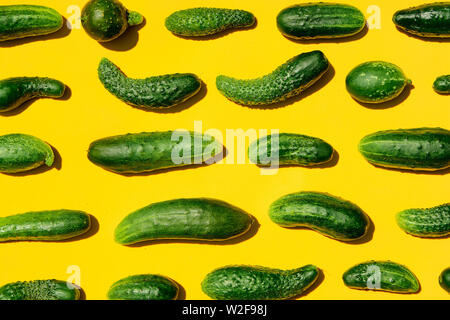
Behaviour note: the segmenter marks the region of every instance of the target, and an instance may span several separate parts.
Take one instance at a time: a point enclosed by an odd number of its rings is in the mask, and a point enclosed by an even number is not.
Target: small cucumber
[[[413,273],[406,267],[390,261],[371,261],[359,264],[351,268],[344,273],[343,278],[344,284],[350,288],[355,289],[360,289],[380,291],[385,291],[395,293],[416,293],[420,290],[420,286],[419,282]]]
[[[232,29],[249,27],[255,24],[256,20],[252,13],[243,10],[215,8],[194,8],[177,11],[168,16],[165,21],[165,25],[168,30],[177,35],[186,36],[203,36],[215,34],[227,30]]]
[[[450,94],[450,75],[444,75],[439,77],[434,81],[433,86],[434,90],[438,93],[443,94]]]
[[[415,236],[427,238],[445,237],[450,235],[450,202],[436,207],[423,209],[410,209],[399,212],[396,217],[398,225],[405,231],[410,234]]]
[[[329,63],[324,54],[320,51],[314,51],[301,54],[289,60],[271,73],[260,78],[249,80],[241,80],[222,75],[219,75],[216,80],[216,84],[219,91],[227,98],[239,104],[250,106],[265,105],[276,103],[297,95],[312,85],[325,74],[329,67]]]
[[[54,158],[54,154],[50,145],[39,139],[33,136],[24,134],[9,134],[7,135],[0,136],[0,172],[7,173],[16,173],[31,170],[44,164],[49,167],[53,166]]]
[[[166,277],[158,275],[143,274],[145,275],[133,275],[115,282],[108,291],[108,299],[113,300],[176,300],[179,292],[179,286],[172,280]]]
[[[165,239],[185,239],[219,241],[226,240],[237,237],[245,233],[251,228],[254,218],[245,212],[222,201],[212,199],[196,198],[190,199],[178,199],[155,203],[149,205],[132,213],[122,220],[115,230],[115,240],[120,244],[127,245],[143,241]]]
[[[202,283],[202,289],[209,297],[219,300],[277,300],[293,298],[303,293],[315,283],[319,276],[319,269],[311,264],[297,269],[289,270],[272,269],[264,267],[239,265],[237,266],[228,266],[217,269],[207,275]]]
[[[378,166],[397,169],[422,170],[434,171],[444,169],[450,167],[450,131],[440,128],[415,128],[413,129],[402,129],[381,131],[368,135],[361,140],[359,144],[359,150],[364,157],[372,164]]]
[[[369,226],[369,218],[359,207],[350,202],[328,194],[315,192],[301,192],[284,196],[272,203],[270,207],[269,214],[272,221],[281,226],[286,227],[307,227],[331,238],[343,241],[351,241],[359,239],[365,235]]]
[[[450,268],[447,268],[441,273],[439,279],[439,283],[443,289],[450,293]]]
[[[29,281],[10,283],[0,287],[0,300],[79,300],[81,295],[81,290],[74,285],[68,282],[53,279],[51,280],[39,280]]]

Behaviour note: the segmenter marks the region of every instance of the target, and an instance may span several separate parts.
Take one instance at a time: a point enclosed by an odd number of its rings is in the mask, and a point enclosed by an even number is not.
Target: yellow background
[[[99,220],[99,232],[83,240],[63,243],[7,242],[0,245],[0,284],[21,280],[56,278],[68,280],[67,266],[76,265],[81,269],[81,285],[88,299],[104,299],[109,286],[120,278],[139,273],[159,273],[173,278],[185,288],[187,299],[206,299],[199,286],[203,277],[215,268],[230,264],[249,264],[280,268],[293,268],[312,263],[323,269],[325,280],[303,299],[448,299],[449,295],[438,286],[438,274],[450,265],[449,250],[450,239],[428,240],[409,236],[399,229],[393,216],[399,211],[408,208],[435,206],[449,201],[449,175],[408,173],[377,168],[367,163],[357,151],[358,141],[365,135],[379,130],[428,126],[449,128],[450,97],[435,94],[430,87],[436,76],[450,73],[449,42],[420,41],[397,31],[390,19],[396,10],[419,4],[424,0],[377,0],[345,1],[366,12],[367,6],[375,4],[381,8],[381,30],[371,30],[359,40],[321,43],[297,43],[284,38],[277,29],[275,19],[280,10],[299,1],[276,0],[147,1],[129,0],[124,2],[128,9],[141,12],[146,18],[146,25],[138,31],[133,29],[113,44],[103,46],[87,36],[81,28],[42,38],[0,43],[1,78],[20,76],[48,76],[61,80],[71,88],[71,97],[65,100],[40,99],[17,115],[0,117],[0,134],[25,133],[37,136],[53,145],[62,156],[61,166],[40,174],[20,176],[0,175],[1,201],[0,216],[38,210],[66,208],[85,210]],[[197,169],[179,170],[161,174],[126,177],[103,170],[88,161],[86,154],[90,142],[103,137],[131,132],[154,131],[182,128],[193,129],[194,120],[203,120],[203,130],[217,128],[225,135],[225,129],[272,129],[321,137],[334,146],[340,156],[337,166],[321,169],[295,167],[280,169],[277,175],[265,176],[252,164],[235,165],[218,164]],[[151,203],[180,197],[208,197],[221,199],[239,207],[254,215],[261,225],[255,237],[235,245],[213,245],[182,243],[167,243],[136,247],[121,246],[113,242],[113,230],[128,213]],[[222,74],[243,78],[252,78],[268,73],[295,55],[318,49],[325,53],[336,71],[332,80],[318,91],[283,108],[264,110],[243,107],[226,100],[215,88],[215,76]],[[373,240],[360,244],[347,244],[330,239],[312,231],[284,229],[271,222],[267,214],[269,205],[282,195],[303,190],[328,192],[356,203],[369,214],[375,225]],[[143,78],[148,76],[180,72],[196,73],[207,85],[206,95],[196,103],[178,113],[145,112],[126,105],[105,90],[97,78],[97,67],[101,57],[108,57],[130,77]],[[396,106],[380,110],[363,107],[353,100],[345,90],[345,76],[356,65],[367,60],[386,60],[399,65],[416,86],[404,102]],[[205,5],[210,6],[247,9],[258,18],[257,28],[232,33],[213,40],[204,41],[186,40],[172,35],[164,26],[164,19],[175,10]],[[344,271],[355,264],[371,259],[389,259],[408,266],[419,278],[423,289],[419,294],[407,295],[351,290],[344,286],[341,277]],[[72,15],[65,11],[71,5],[83,6],[86,1],[69,0],[47,1],[27,0],[28,4],[39,4],[53,7],[66,17]],[[19,4],[25,2],[8,0],[2,4]]]

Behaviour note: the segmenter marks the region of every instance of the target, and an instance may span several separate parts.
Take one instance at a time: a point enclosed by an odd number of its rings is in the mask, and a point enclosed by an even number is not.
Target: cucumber
[[[312,85],[325,74],[329,67],[329,63],[324,54],[320,51],[313,51],[298,55],[289,60],[271,73],[260,78],[249,80],[241,80],[222,75],[219,75],[216,80],[216,85],[219,91],[227,98],[239,104],[250,106],[265,105],[276,103],[297,95]]]
[[[312,166],[327,162],[333,157],[334,148],[321,139],[304,135],[288,133],[282,133],[273,135],[266,136],[251,143],[248,150],[250,161],[260,166],[265,166],[269,165],[274,161],[278,161],[279,165],[289,165]]]
[[[315,283],[319,276],[319,270],[316,266],[308,265],[297,269],[289,270],[282,270],[256,266],[236,265],[238,266],[228,266],[217,269],[207,275],[202,283],[202,290],[210,297],[214,299],[223,300],[278,300],[292,298],[303,293]]]
[[[393,19],[394,24],[399,28],[409,33],[423,37],[450,37],[450,2],[434,2],[398,11],[394,14]]]
[[[413,273],[406,267],[391,261],[369,261],[357,265],[351,268],[344,273],[343,278],[344,284],[350,288],[355,289],[360,289],[380,291],[385,291],[395,293],[416,293],[420,290],[420,286],[419,282]]]
[[[81,295],[81,290],[74,285],[68,282],[53,279],[51,280],[39,280],[10,283],[0,287],[0,300],[79,300]]]
[[[51,167],[54,161],[54,154],[50,145],[39,139],[33,136],[25,134],[9,134],[7,135],[0,136],[0,172],[7,173],[17,173],[31,170],[45,164],[46,166]]]
[[[98,68],[98,75],[100,80],[106,89],[112,94],[127,104],[145,109],[150,108],[164,108],[171,107],[185,101],[200,91],[201,87],[201,81],[196,75],[189,73],[180,73],[149,77],[144,79],[136,79],[128,78],[119,68],[106,58],[102,58]]]
[[[83,28],[90,37],[100,42],[107,42],[116,39],[126,31],[128,27],[141,24],[144,19],[142,15],[137,12],[127,10],[120,1],[114,0],[89,0],[83,8],[81,14],[81,20]]]
[[[54,79],[42,77],[15,77],[6,79],[0,81],[0,112],[4,112],[12,110],[18,107],[27,101],[36,98],[46,97],[51,98],[59,98],[63,96],[65,91],[65,85],[61,82]]]
[[[179,291],[178,285],[170,279],[163,276],[157,275],[144,274],[142,275],[133,275],[115,282],[108,291],[108,299],[113,300],[173,300],[177,299]]]
[[[7,5],[3,6],[0,6],[0,41],[16,39],[27,37],[43,35],[54,33],[63,27],[63,17],[56,11],[54,9],[43,6],[31,5]]]
[[[175,131],[140,133],[122,135],[104,138],[95,141],[89,146],[88,157],[91,162],[107,170],[118,173],[139,173],[186,166],[194,164],[213,163],[218,156],[222,156],[223,146],[211,136],[199,133],[179,130]]]
[[[226,30],[232,29],[249,27],[254,25],[256,20],[253,14],[247,11],[234,9],[210,8],[199,7],[201,8],[194,8],[177,11],[168,16],[165,21],[165,25],[168,30],[177,35],[184,36],[205,36],[219,33]]]
[[[433,89],[438,93],[443,94],[450,94],[450,75],[444,75],[439,77],[434,81],[433,85]]]
[[[402,129],[381,131],[368,135],[361,140],[359,144],[359,150],[364,157],[373,165],[389,168],[399,169],[420,170],[434,171],[445,169],[450,167],[450,131],[440,128],[415,128],[413,129]]]
[[[447,268],[441,273],[439,279],[439,283],[443,289],[450,293],[450,268]]]
[[[143,241],[165,239],[185,239],[219,241],[226,240],[237,237],[245,233],[251,228],[254,218],[243,211],[222,201],[212,199],[196,198],[189,199],[178,199],[160,202],[151,204],[132,213],[125,217],[115,230],[115,239],[117,243],[127,245]]]
[[[277,17],[277,22],[278,28],[284,36],[295,39],[313,39],[336,38],[347,37],[358,33],[363,30],[365,23],[365,18],[362,12],[354,6],[343,4],[318,2],[320,3],[306,3],[291,6],[282,10]]]
[[[315,192],[300,192],[291,194],[282,197],[271,204],[269,212],[269,216],[273,222],[284,227],[307,227],[331,238],[343,241],[351,241],[359,239],[365,235],[369,226],[369,218],[359,207],[352,203],[343,199],[328,194]]]

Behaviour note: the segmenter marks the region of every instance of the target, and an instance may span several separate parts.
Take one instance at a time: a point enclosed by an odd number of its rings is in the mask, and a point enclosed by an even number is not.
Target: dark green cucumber
[[[289,60],[271,73],[260,78],[249,80],[241,80],[222,75],[219,75],[216,80],[216,84],[218,89],[224,96],[233,101],[240,104],[249,106],[262,105],[266,105],[286,100],[286,99],[297,95],[315,83],[329,69],[329,63],[324,54],[320,51],[314,51],[301,54]]]
[[[155,203],[149,205],[136,211],[125,217],[115,230],[115,241],[121,244],[126,245],[144,241],[163,239],[185,239],[219,241],[226,240],[237,237],[245,233],[251,228],[254,218],[245,212],[222,201],[212,199],[198,198],[190,199],[178,199]]]
[[[334,150],[330,145],[321,139],[304,135],[287,133],[281,133],[267,136],[259,139],[251,143],[248,150],[249,157],[251,162],[263,166],[269,165],[274,161],[278,161],[279,165],[289,165],[312,166],[327,162],[332,158]]]
[[[270,207],[269,214],[272,221],[281,226],[286,227],[307,227],[331,238],[343,241],[351,241],[359,239],[365,235],[369,226],[369,218],[359,207],[352,203],[343,199],[328,194],[315,192],[301,192],[284,196],[272,203]]]
[[[33,136],[24,134],[9,134],[7,135],[0,136],[0,172],[7,173],[16,173],[31,170],[45,164],[48,167],[52,166],[54,161],[54,154],[51,146],[39,139]]]
[[[443,94],[450,94],[450,75],[444,75],[439,77],[434,81],[433,86],[434,90],[438,93]]]
[[[10,283],[0,287],[0,300],[79,300],[81,295],[80,289],[74,285],[68,282],[53,279],[51,280],[39,280],[29,281]]]
[[[436,2],[434,3],[430,3],[402,10],[396,12],[393,17],[393,21],[397,27],[409,33],[423,37],[450,37],[450,2]]]
[[[106,89],[112,94],[127,104],[143,108],[164,108],[171,107],[185,101],[200,91],[201,87],[201,81],[196,75],[188,73],[180,73],[157,76],[141,79],[136,79],[128,78],[119,68],[106,58],[102,58],[98,68],[98,75],[100,80]]]
[[[416,293],[420,290],[420,286],[419,282],[413,273],[406,267],[390,261],[371,261],[359,264],[351,268],[344,273],[343,278],[344,284],[349,287],[355,289],[360,289],[391,292],[396,293]]]
[[[32,5],[8,5],[4,6],[0,6],[0,41],[10,40],[15,39],[33,36],[46,35],[58,31],[63,25],[63,17],[56,11],[54,9],[42,6]]]
[[[127,10],[120,1],[114,0],[90,0],[83,8],[81,15],[81,20],[83,28],[90,37],[100,42],[105,42],[113,40],[117,38],[125,32],[129,26],[140,25],[144,19],[142,15],[137,12]]]
[[[107,170],[119,173],[138,173],[170,168],[175,168],[194,164],[213,163],[215,158],[221,156],[224,147],[210,135],[180,130],[176,131],[156,132],[129,134],[104,138],[92,142],[89,148],[88,155],[89,160],[95,164]]]
[[[439,279],[439,283],[443,289],[450,293],[450,268],[447,268],[441,273]]]
[[[32,99],[44,97],[47,98],[58,98],[63,96],[65,91],[65,85],[61,82],[54,79],[42,77],[16,77],[5,79],[0,81],[0,112],[4,112],[12,110],[18,107],[25,102]]]
[[[444,169],[450,167],[450,131],[440,128],[416,128],[412,129],[402,129],[381,131],[368,135],[361,140],[359,144],[359,150],[366,160],[377,166],[399,169],[422,170],[434,171]]]
[[[207,275],[202,283],[202,289],[209,297],[219,300],[277,300],[293,298],[303,293],[315,283],[319,276],[319,269],[311,264],[297,269],[289,270],[272,269],[267,267],[238,265],[239,266],[228,266],[217,269]]]
[[[215,34],[230,29],[243,28],[253,26],[256,20],[253,14],[247,11],[234,9],[208,8],[201,7],[199,8],[194,8],[177,11],[168,16],[165,21],[165,25],[168,30],[177,35],[186,36],[203,36]]]
[[[320,3],[308,3],[296,5],[284,9],[277,15],[277,25],[282,34],[289,38],[298,39],[311,39],[338,38],[350,36],[358,33],[365,27],[365,18],[362,12],[354,6],[343,4],[318,2]]]
[[[164,276],[145,274],[143,275],[133,275],[115,282],[108,291],[108,298],[111,300],[173,300],[177,299],[179,291],[179,286],[172,280]]]

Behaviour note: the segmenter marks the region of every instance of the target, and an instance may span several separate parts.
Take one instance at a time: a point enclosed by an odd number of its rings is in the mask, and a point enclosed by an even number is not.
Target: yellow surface
[[[53,145],[62,156],[61,168],[34,175],[18,176],[0,175],[1,201],[1,216],[35,210],[66,208],[86,210],[97,218],[100,226],[97,234],[79,241],[60,243],[5,243],[0,245],[0,284],[21,280],[56,278],[63,280],[71,277],[66,268],[74,265],[80,268],[82,285],[88,299],[104,299],[110,284],[124,276],[142,273],[158,273],[171,277],[184,286],[187,299],[206,299],[199,286],[203,277],[215,268],[230,264],[250,264],[281,268],[292,268],[312,263],[322,268],[325,280],[303,299],[448,299],[449,295],[438,286],[438,274],[449,265],[449,239],[427,240],[406,235],[395,223],[394,214],[403,209],[438,205],[449,201],[449,175],[407,173],[376,168],[367,163],[357,151],[358,141],[365,135],[379,130],[428,126],[450,128],[450,97],[437,95],[430,87],[435,78],[450,71],[449,43],[417,40],[397,31],[390,19],[396,10],[423,3],[409,0],[346,1],[365,11],[373,3],[381,8],[381,30],[371,30],[359,40],[345,42],[297,43],[286,39],[277,30],[275,19],[278,11],[298,1],[212,0],[206,4],[212,6],[248,9],[258,18],[257,28],[232,33],[214,40],[197,41],[178,38],[164,28],[164,19],[175,10],[205,5],[205,1],[149,1],[127,0],[126,6],[145,15],[147,24],[137,32],[133,30],[107,48],[88,37],[82,29],[74,29],[68,35],[41,41],[32,40],[0,43],[1,78],[16,76],[50,76],[67,83],[72,93],[68,100],[38,100],[17,115],[0,118],[0,133],[28,133],[39,137]],[[297,167],[280,169],[276,175],[262,175],[256,166],[248,164],[218,164],[206,167],[151,175],[126,177],[103,170],[88,161],[86,154],[90,142],[98,138],[131,132],[167,130],[180,128],[193,129],[195,119],[203,122],[203,130],[214,128],[225,134],[226,129],[278,129],[282,132],[302,133],[323,138],[338,150],[340,158],[336,166],[319,170]],[[255,236],[248,240],[234,245],[216,245],[168,243],[133,248],[117,245],[113,240],[114,227],[129,213],[150,203],[180,197],[209,197],[221,199],[240,207],[257,217],[261,226]],[[219,73],[247,79],[265,74],[296,54],[321,49],[334,66],[335,74],[331,81],[318,91],[285,107],[273,110],[251,109],[234,104],[223,97],[215,88],[215,78]],[[355,202],[369,214],[375,225],[373,240],[362,244],[344,244],[311,231],[283,229],[270,221],[267,214],[270,203],[285,194],[303,190],[328,192]],[[133,108],[118,100],[104,89],[97,76],[97,66],[101,57],[108,57],[132,77],[142,78],[147,76],[179,72],[195,72],[207,85],[207,94],[194,105],[177,113],[146,112]],[[397,106],[380,110],[363,107],[350,98],[345,89],[345,76],[356,64],[375,59],[393,62],[402,67],[415,86],[407,99]],[[343,272],[353,265],[371,259],[389,259],[408,266],[420,280],[423,290],[415,296],[353,290],[345,287],[341,279]],[[28,4],[49,5],[68,18],[67,7],[71,5],[83,6],[85,1],[61,0],[27,0]],[[17,4],[25,2],[8,0],[2,4]]]

